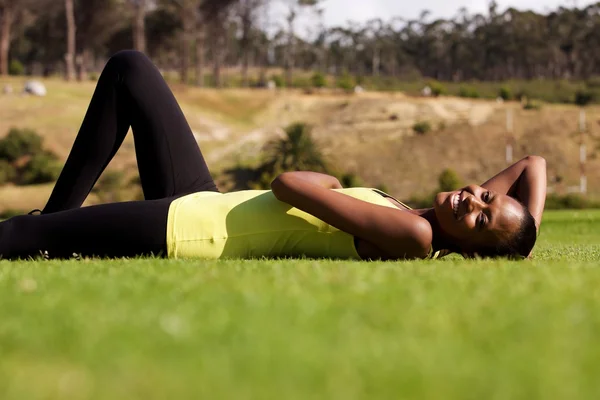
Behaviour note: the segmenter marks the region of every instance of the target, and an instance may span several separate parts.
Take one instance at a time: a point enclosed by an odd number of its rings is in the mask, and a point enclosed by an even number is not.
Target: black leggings
[[[29,215],[14,217],[0,224],[0,256],[6,259],[23,258],[46,253],[52,258],[63,258],[78,254],[85,256],[122,257],[152,254],[166,256],[166,232],[168,209],[173,200],[185,194],[202,191],[218,191],[191,130],[175,98],[157,68],[141,53],[133,51],[122,51],[112,57],[103,70],[88,110],[69,156],[42,215]],[[137,162],[145,201],[117,203],[80,208],[97,180],[121,145],[130,127],[133,131]]]

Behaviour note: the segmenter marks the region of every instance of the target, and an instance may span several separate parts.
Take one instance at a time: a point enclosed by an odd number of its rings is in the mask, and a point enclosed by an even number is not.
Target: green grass
[[[522,262],[500,261],[467,261],[455,256],[436,261],[371,263],[310,260],[231,261],[207,262],[148,259],[109,261],[92,260],[59,262],[0,262],[0,399],[100,399],[133,398],[340,399],[379,398],[508,399],[597,398],[600,393],[600,267],[600,211],[548,212],[534,260]]]

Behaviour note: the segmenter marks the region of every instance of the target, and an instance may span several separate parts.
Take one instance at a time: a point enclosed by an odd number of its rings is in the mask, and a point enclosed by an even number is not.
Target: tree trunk
[[[146,12],[146,0],[140,0],[135,2],[134,6],[133,25],[133,37],[134,49],[135,49],[141,52],[146,52],[145,20]]]
[[[373,49],[372,70],[372,74],[374,77],[378,77],[380,73],[380,67],[381,61],[380,54],[380,50],[377,46]]]
[[[249,72],[250,56],[250,52],[248,47],[244,51],[243,55],[242,64],[242,86],[244,87],[248,87],[249,85]]]
[[[242,56],[242,69],[241,73],[242,77],[242,86],[247,88],[248,84],[248,72],[249,68],[250,48],[250,39],[252,20],[252,8],[253,4],[248,1],[244,5],[241,18],[242,30],[242,37],[240,41]]]
[[[67,24],[67,51],[65,55],[66,69],[66,75],[65,77],[67,81],[72,81],[75,77],[75,57],[76,45],[75,41],[76,33],[76,29],[74,13],[73,0],[65,0],[65,8]]]
[[[294,23],[296,16],[296,11],[293,9],[291,9],[287,19],[289,28],[288,35],[288,42],[285,51],[285,61],[286,83],[287,87],[292,87],[293,83],[293,79],[294,59],[295,51],[294,47],[295,41],[295,36]]]
[[[0,76],[8,75],[9,70],[8,59],[11,36],[11,30],[14,14],[13,6],[11,2],[8,2],[0,7]]]
[[[214,83],[215,87],[219,88],[222,86],[221,77],[221,70],[223,58],[224,50],[223,48],[225,44],[224,41],[224,37],[223,28],[221,24],[220,18],[215,18],[213,25],[213,41],[214,45],[213,50],[213,73]]]
[[[206,31],[203,20],[201,15],[199,15],[196,22],[196,26],[195,57],[195,68],[196,86],[200,87],[204,87],[204,74],[205,52],[205,41]]]
[[[83,81],[87,80],[88,74],[88,66],[90,58],[90,53],[89,49],[85,49],[76,57],[77,73],[77,81]]]
[[[226,24],[226,13],[221,9],[213,18],[212,28],[213,56],[213,74],[215,87],[219,88],[223,85],[221,74],[222,65],[224,61],[227,50],[227,43],[226,36],[228,30]]]
[[[194,13],[187,7],[181,7],[181,18],[183,25],[183,29],[181,37],[181,54],[180,75],[181,83],[187,84],[189,80],[189,66],[190,60],[191,40],[193,33],[194,26],[193,21]]]

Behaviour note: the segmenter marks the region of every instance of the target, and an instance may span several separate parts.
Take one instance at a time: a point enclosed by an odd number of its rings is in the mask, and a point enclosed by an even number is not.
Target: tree
[[[204,0],[200,9],[203,15],[205,21],[211,21],[211,36],[213,63],[213,73],[214,83],[216,87],[222,87],[221,75],[221,71],[225,56],[227,35],[228,31],[227,27],[228,13],[230,7],[234,4],[236,0]]]
[[[258,10],[265,4],[265,0],[239,0],[238,7],[238,13],[240,21],[241,29],[240,45],[242,56],[242,86],[248,86],[248,73],[250,62],[250,55],[253,42],[257,36],[254,31],[254,27],[256,22]]]
[[[73,0],[65,0],[65,12],[67,24],[67,50],[65,54],[66,72],[65,77],[67,81],[72,81],[75,77],[75,62],[76,40],[76,28],[74,12],[74,5]]]
[[[24,9],[34,3],[34,0],[0,0],[0,75],[8,75],[9,53],[13,36],[13,26]]]
[[[148,4],[148,0],[128,0],[129,3],[132,10],[133,48],[141,52],[146,52],[146,43],[145,20],[147,9]]]
[[[286,17],[288,33],[287,34],[287,42],[284,59],[284,65],[286,73],[286,83],[290,88],[293,84],[293,72],[295,65],[296,40],[295,25],[296,19],[301,8],[308,7],[312,7],[317,5],[320,0],[283,0],[288,6],[288,13]]]
[[[324,158],[316,143],[312,137],[312,127],[303,123],[296,123],[287,127],[283,138],[273,140],[267,144],[265,148],[268,158],[265,164],[273,171],[279,171],[310,170],[318,172],[325,172],[327,168]]]

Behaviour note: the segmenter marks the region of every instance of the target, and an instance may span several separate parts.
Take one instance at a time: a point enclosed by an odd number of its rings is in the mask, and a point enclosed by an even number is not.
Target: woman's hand
[[[504,170],[484,183],[481,187],[497,192],[509,195],[523,203],[529,210],[536,222],[536,227],[538,231],[541,223],[545,204],[547,183],[546,168],[546,163],[545,159],[539,156],[527,156]]]

